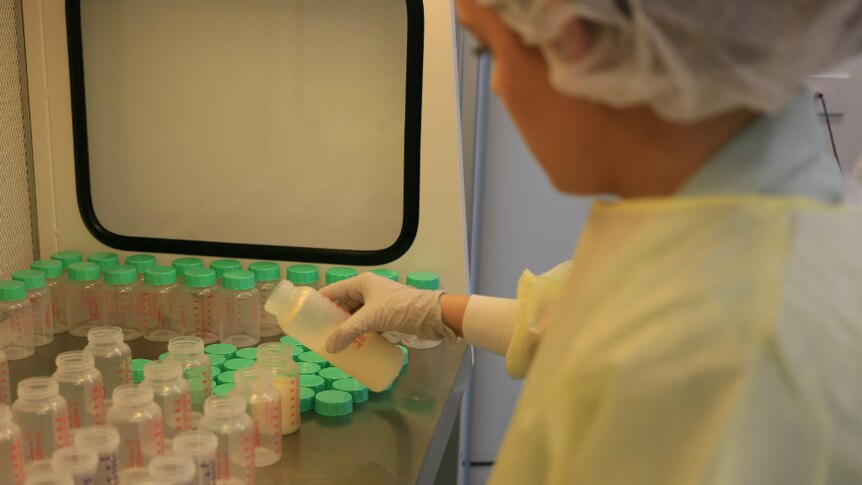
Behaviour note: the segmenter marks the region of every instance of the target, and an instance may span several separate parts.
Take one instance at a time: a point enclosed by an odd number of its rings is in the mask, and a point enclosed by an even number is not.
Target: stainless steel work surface
[[[449,345],[445,343],[434,349],[409,351],[409,364],[390,391],[371,396],[368,402],[358,405],[352,414],[343,418],[327,418],[304,412],[300,431],[284,438],[283,459],[275,465],[257,469],[257,483],[261,485],[370,483],[385,484],[432,483],[456,418],[472,364],[467,348],[463,343]],[[17,382],[26,377],[54,374],[54,356],[66,350],[82,349],[87,340],[61,333],[51,344],[36,348],[36,356],[9,363],[14,396]],[[166,349],[166,343],[154,343],[140,339],[129,342],[135,358],[157,359]]]

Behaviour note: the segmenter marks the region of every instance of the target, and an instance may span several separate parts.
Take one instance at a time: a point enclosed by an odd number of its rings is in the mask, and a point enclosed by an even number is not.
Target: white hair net
[[[681,122],[697,121],[735,108],[748,108],[758,112],[774,113],[799,91],[804,76],[830,67],[862,50],[862,0],[478,0],[481,4],[495,8],[505,22],[528,44],[539,48],[548,62],[551,82],[561,93],[621,108],[645,103],[664,119]],[[586,22],[590,43],[588,54],[577,59],[568,54],[561,33],[576,18]]]

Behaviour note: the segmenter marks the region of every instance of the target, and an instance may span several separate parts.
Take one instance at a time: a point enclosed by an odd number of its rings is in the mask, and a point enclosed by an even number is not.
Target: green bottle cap
[[[119,266],[115,266],[104,270],[104,279],[105,283],[113,285],[128,285],[137,282],[137,272],[134,267],[127,265],[121,265]]]
[[[99,252],[90,254],[86,259],[90,262],[98,263],[102,271],[119,265],[119,258],[116,253],[108,252]]]
[[[212,366],[211,367],[211,379],[215,381],[218,375],[222,374],[222,370],[221,368],[214,365]]]
[[[63,271],[63,262],[56,260],[38,260],[31,263],[30,268],[34,270],[44,271],[46,278],[56,278],[61,276]]]
[[[317,374],[323,369],[317,364],[305,362],[300,362],[297,364],[301,375],[304,374],[312,375]]]
[[[344,391],[328,390],[327,391],[319,392],[315,395],[315,413],[319,415],[336,417],[350,414],[353,410],[353,400],[352,395]]]
[[[333,383],[338,380],[350,378],[350,376],[342,370],[335,367],[328,367],[319,371],[318,375],[324,379],[325,383],[325,389],[329,390],[333,388]]]
[[[174,268],[166,266],[159,266],[145,270],[144,277],[144,281],[147,285],[156,286],[164,286],[174,284],[176,283],[176,271]]]
[[[198,258],[190,257],[184,257],[182,258],[177,258],[172,261],[172,266],[176,271],[178,276],[185,276],[185,272],[190,269],[197,268],[203,268],[204,264],[202,260]]]
[[[237,350],[236,354],[235,354],[237,358],[255,360],[257,359],[257,348],[251,347],[247,347],[249,348],[244,348]]]
[[[223,282],[223,286],[225,289],[239,291],[249,290],[255,287],[255,280],[254,275],[251,271],[237,270],[232,270],[224,273],[222,277]]]
[[[223,370],[223,365],[226,360],[225,356],[221,355],[213,354],[207,354],[211,362],[212,366]]]
[[[99,279],[101,275],[101,268],[97,263],[87,262],[80,262],[76,263],[71,263],[67,268],[69,275],[69,279],[73,281],[95,281]]]
[[[142,382],[144,379],[144,367],[151,362],[149,359],[139,358],[131,359],[132,379],[135,384]]]
[[[393,281],[398,282],[399,277],[398,272],[390,269],[380,268],[382,269],[377,269],[370,271],[373,273],[378,275],[389,279]]]
[[[254,366],[255,361],[251,359],[243,358],[234,358],[225,361],[222,367],[225,371],[236,371]]]
[[[237,350],[236,346],[232,344],[223,344],[210,344],[205,347],[205,353],[211,355],[216,355],[223,356],[227,360],[233,358]]]
[[[435,290],[439,289],[439,278],[437,274],[433,272],[414,272],[407,275],[406,281],[407,285],[418,289],[429,290]]]
[[[398,348],[402,351],[403,355],[403,359],[402,366],[407,365],[408,361],[409,361],[408,354],[408,348],[402,345],[397,345]]]
[[[215,396],[223,397],[227,397],[233,389],[235,387],[235,383],[227,383],[223,384],[220,384],[214,387],[212,391]]]
[[[46,284],[46,276],[44,272],[37,270],[22,270],[12,273],[12,279],[23,282],[25,285],[26,290],[34,290],[44,288]]]
[[[275,281],[280,279],[281,272],[278,264],[271,262],[256,262],[248,265],[248,270],[253,273],[256,281]]]
[[[328,367],[329,363],[320,355],[312,351],[306,351],[299,355],[299,362],[305,362],[314,363],[319,365],[323,368]]]
[[[125,264],[134,267],[138,275],[144,274],[147,269],[155,268],[157,265],[157,261],[155,256],[148,254],[138,254],[126,257]]]
[[[289,335],[285,335],[280,338],[280,342],[296,346],[302,346],[302,344],[297,340]]]
[[[165,352],[161,354],[160,353],[159,360],[165,360],[168,356],[169,358],[170,353],[171,352]]]
[[[299,382],[301,387],[305,387],[310,388],[316,392],[320,392],[325,390],[325,383],[324,379],[314,374],[300,374],[300,378]]]
[[[293,359],[295,362],[299,362],[299,355],[309,350],[307,348],[301,345],[290,345],[293,350]]]
[[[318,283],[319,279],[319,272],[317,266],[311,265],[292,265],[287,268],[287,279],[294,284],[299,285],[312,285]]]
[[[305,387],[300,387],[299,393],[300,405],[300,411],[305,412],[310,411],[314,409],[314,401],[315,393],[312,389]]]
[[[235,371],[223,371],[218,375],[217,380],[220,384],[235,384]]]
[[[326,272],[325,279],[326,285],[351,278],[357,276],[358,272],[354,268],[340,267],[334,267],[336,268],[331,268]]]
[[[25,284],[23,282],[15,280],[9,280],[5,281],[0,281],[0,301],[9,302],[20,300],[27,297],[26,288]]]
[[[208,268],[204,268],[188,268],[184,270],[184,285],[193,288],[204,288],[214,286],[216,283],[216,274],[214,270]]]
[[[76,251],[59,251],[52,254],[50,259],[57,260],[63,263],[64,268],[68,268],[69,264],[78,263],[83,261],[83,257],[81,253]]]
[[[348,378],[334,381],[333,383],[332,389],[349,393],[352,396],[354,405],[368,400],[369,394],[368,388],[353,378]]]
[[[235,260],[227,259],[217,260],[210,263],[210,268],[216,272],[217,279],[221,279],[224,273],[228,271],[241,270],[241,265],[239,261]]]

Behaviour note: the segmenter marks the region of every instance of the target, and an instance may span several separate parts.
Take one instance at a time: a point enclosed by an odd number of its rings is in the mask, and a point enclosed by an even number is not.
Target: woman
[[[812,95],[801,90],[803,78],[862,50],[862,2],[847,0],[797,2],[730,0],[457,0],[460,19],[495,56],[493,85],[551,182],[562,192],[581,195],[615,194],[619,202],[597,203],[571,261],[540,277],[525,273],[519,284],[517,300],[423,292],[368,274],[324,288],[323,294],[357,311],[331,337],[326,348],[336,352],[364,332],[395,330],[425,338],[461,339],[506,356],[509,373],[527,379],[490,482],[494,483],[719,484],[862,483],[862,261],[854,254],[862,243],[862,212],[840,205],[842,181],[834,160],[825,154]]]

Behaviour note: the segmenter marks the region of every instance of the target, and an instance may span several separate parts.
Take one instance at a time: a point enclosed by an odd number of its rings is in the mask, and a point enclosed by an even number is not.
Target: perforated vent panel
[[[19,52],[18,10],[19,6],[16,0],[0,0],[0,278],[5,279],[14,271],[27,267],[33,258],[32,222],[31,215],[29,171],[27,156],[22,91],[22,82]]]

